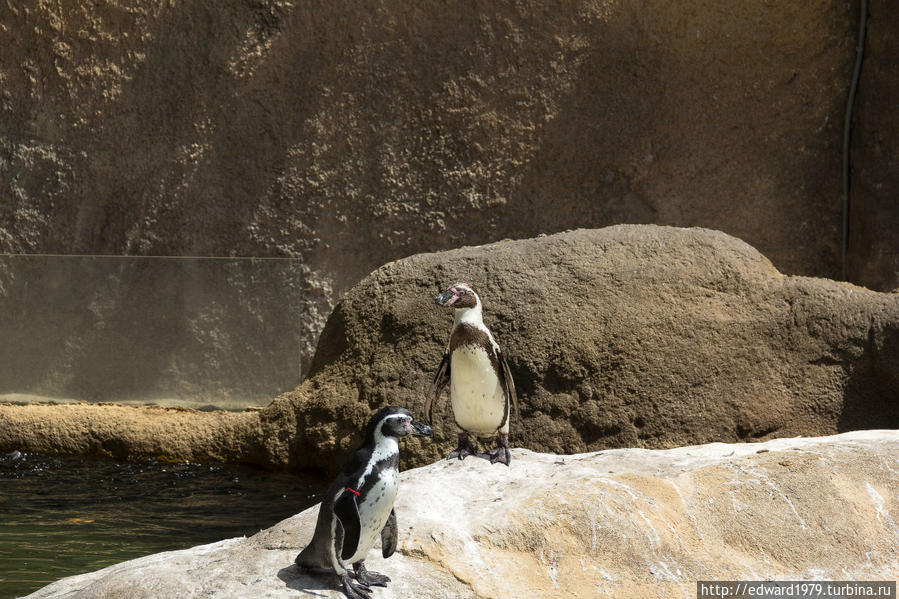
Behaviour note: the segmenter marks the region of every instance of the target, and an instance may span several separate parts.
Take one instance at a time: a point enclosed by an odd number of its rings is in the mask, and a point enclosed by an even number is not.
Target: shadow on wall
[[[871,329],[863,355],[852,363],[845,389],[843,408],[838,421],[838,432],[876,428],[899,429],[899,329],[888,327],[881,330]]]

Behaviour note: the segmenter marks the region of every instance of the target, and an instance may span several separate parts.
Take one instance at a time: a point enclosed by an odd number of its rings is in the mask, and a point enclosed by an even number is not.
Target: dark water
[[[62,577],[99,569],[121,561],[161,551],[185,548],[241,535],[251,535],[318,502],[326,483],[293,475],[218,464],[123,463],[100,458],[54,457],[30,453],[21,455],[0,455],[0,599],[22,596]]]

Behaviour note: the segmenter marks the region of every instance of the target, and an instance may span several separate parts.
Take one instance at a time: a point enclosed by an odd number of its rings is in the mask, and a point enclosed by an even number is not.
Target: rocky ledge
[[[619,449],[565,456],[514,450],[511,470],[472,457],[462,463],[442,461],[404,472],[396,508],[402,535],[397,553],[386,561],[374,550],[367,565],[392,577],[390,588],[373,590],[375,599],[444,597],[539,598],[616,596],[643,597],[694,597],[697,579],[895,579],[899,574],[899,467],[899,431],[875,430],[826,437],[779,439],[761,443],[711,444],[663,450]],[[156,554],[59,581],[29,595],[30,599],[257,597],[340,597],[334,576],[310,577],[298,571],[291,561],[311,536],[318,508],[313,507],[249,538],[237,538],[179,551]]]

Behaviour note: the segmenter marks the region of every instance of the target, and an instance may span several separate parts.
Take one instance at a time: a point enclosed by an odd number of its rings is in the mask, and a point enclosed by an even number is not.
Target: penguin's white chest
[[[386,523],[392,509],[397,492],[397,470],[385,470],[380,473],[379,480],[369,489],[364,498],[358,504],[360,519],[360,536],[358,548],[354,555],[349,560],[344,560],[348,565],[364,559],[374,545]]]
[[[508,419],[504,418],[506,411],[506,399],[501,381],[498,378],[485,349],[479,346],[466,345],[455,348],[451,354],[450,374],[450,395],[455,420],[462,429],[481,437],[487,437],[497,432],[508,433]]]

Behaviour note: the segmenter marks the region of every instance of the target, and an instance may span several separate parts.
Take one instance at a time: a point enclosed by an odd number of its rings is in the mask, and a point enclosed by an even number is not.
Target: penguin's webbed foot
[[[372,571],[368,571],[365,567],[363,562],[358,562],[353,564],[355,577],[357,581],[367,586],[380,586],[385,587],[390,580],[389,576]]]
[[[502,434],[499,436],[500,446],[487,452],[487,456],[491,463],[502,463],[510,467],[511,457],[510,450],[508,444],[508,434]]]
[[[487,452],[491,463],[501,463],[510,466],[511,457],[509,449],[507,448],[500,447]]]
[[[459,442],[456,450],[452,451],[447,457],[448,460],[455,458],[462,460],[466,457],[477,454],[476,448],[473,445],[469,439],[468,435],[464,433],[459,433]]]
[[[350,599],[371,599],[371,591],[370,587],[361,581],[357,584],[352,581],[348,572],[344,572],[340,577],[343,593]]]
[[[447,459],[448,460],[455,458],[462,460],[471,455],[476,455],[476,452],[470,448],[460,447],[448,454]]]

